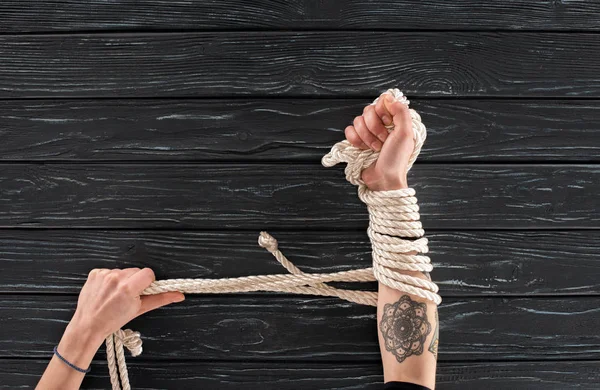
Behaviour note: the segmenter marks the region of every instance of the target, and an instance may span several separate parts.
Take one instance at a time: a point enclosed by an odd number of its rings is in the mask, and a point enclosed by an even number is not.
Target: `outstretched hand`
[[[353,145],[362,149],[369,149],[380,152],[378,160],[362,172],[362,179],[370,190],[374,191],[398,189],[407,187],[407,169],[409,159],[414,149],[412,122],[408,106],[398,101],[391,94],[384,92],[375,105],[367,105],[364,109],[362,115],[355,117],[352,125],[346,127],[345,134],[348,141]],[[389,133],[385,126],[394,123],[394,130]]]

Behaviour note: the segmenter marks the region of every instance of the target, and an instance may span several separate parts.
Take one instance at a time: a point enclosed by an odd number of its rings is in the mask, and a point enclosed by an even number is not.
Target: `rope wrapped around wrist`
[[[368,233],[372,246],[373,267],[325,274],[306,274],[289,261],[278,248],[277,240],[265,232],[261,232],[258,244],[266,249],[288,270],[290,274],[262,275],[217,279],[173,279],[156,281],[141,293],[149,295],[173,291],[185,293],[231,293],[265,291],[338,297],[353,302],[366,305],[377,306],[377,293],[371,291],[349,290],[332,287],[326,282],[367,282],[378,281],[386,286],[430,300],[438,306],[441,302],[437,285],[431,281],[405,274],[401,271],[419,271],[428,274],[432,267],[429,257],[416,254],[429,252],[421,223],[415,190],[410,188],[388,191],[370,191],[361,178],[361,172],[377,160],[379,153],[354,147],[347,140],[336,143],[329,153],[323,157],[322,164],[328,168],[343,161],[347,163],[345,170],[347,180],[358,187],[358,197],[367,205],[370,219]],[[125,346],[135,356],[142,353],[142,341],[139,333],[128,329],[118,331],[106,338],[107,361],[113,390],[131,390],[123,350]],[[411,168],[419,153],[426,137],[426,130],[418,113],[410,108],[415,145],[407,169]],[[397,88],[386,90],[396,99],[408,105],[408,101]],[[377,104],[378,98],[370,104]]]
[[[387,191],[370,191],[361,178],[362,171],[377,161],[380,154],[369,149],[365,150],[352,146],[349,141],[345,140],[335,144],[330,152],[322,158],[322,164],[328,168],[342,162],[347,163],[345,171],[347,181],[358,186],[358,195],[361,201],[367,204],[370,219],[368,233],[372,246],[374,276],[381,283],[389,287],[427,299],[439,305],[441,301],[436,284],[428,280],[405,274],[398,271],[419,271],[427,273],[433,269],[429,257],[412,253],[428,253],[428,240],[424,236],[414,189],[410,188]],[[406,169],[410,170],[419,154],[426,138],[426,129],[419,114],[414,109],[409,109],[412,124],[414,147]],[[408,106],[409,102],[399,89],[395,88],[385,91],[399,101]],[[374,105],[378,102],[379,97],[370,104]],[[393,126],[387,126],[389,132],[393,130]]]

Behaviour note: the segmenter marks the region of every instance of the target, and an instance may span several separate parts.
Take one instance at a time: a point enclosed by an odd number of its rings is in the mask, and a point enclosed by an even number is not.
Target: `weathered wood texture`
[[[440,360],[436,389],[597,389],[600,381],[600,212],[597,199],[600,188],[600,65],[600,4],[580,1],[391,1],[164,1],[139,2],[7,0],[0,7],[0,388],[33,388],[76,305],[76,295],[90,269],[100,267],[152,266],[159,278],[240,276],[285,271],[256,241],[259,230],[270,230],[280,241],[282,250],[306,272],[326,272],[370,266],[366,210],[340,168],[324,169],[318,162],[362,108],[387,88],[398,87],[406,94],[428,128],[428,139],[408,182],[415,188],[435,270],[431,275],[440,287]],[[242,384],[252,389],[380,389],[382,380],[374,309],[335,299],[255,292],[235,295],[189,295],[185,302],[152,312],[131,323],[144,337],[144,355],[129,360],[133,389],[233,389]],[[83,388],[108,388],[102,354]]]
[[[70,164],[48,165],[0,165],[0,227],[121,227],[130,228],[151,227],[195,228],[296,229],[365,229],[368,221],[365,205],[357,198],[355,187],[346,182],[341,168],[325,168],[315,165],[254,164],[250,165],[142,164]],[[600,167],[596,165],[430,165],[414,166],[409,182],[417,191],[425,229],[499,228],[598,228],[600,220],[600,212],[595,194],[600,190]]]
[[[380,364],[310,363],[271,364],[236,362],[140,362],[132,358],[128,364],[132,386],[137,390],[179,389],[183,390],[212,389],[236,390],[240,388],[278,390],[316,389],[325,390],[380,390],[382,379]],[[438,365],[437,388],[447,390],[459,390],[485,388],[491,390],[506,390],[508,383],[513,390],[537,390],[560,389],[597,390],[597,384],[600,380],[599,361],[563,362],[552,362],[550,367],[547,361],[531,362],[457,363],[442,363]],[[18,360],[6,359],[0,361],[0,375],[3,380],[0,389],[34,389],[38,379],[45,367],[46,362],[42,360]],[[97,361],[84,381],[84,388],[90,390],[106,390],[109,380],[104,361]]]
[[[283,361],[290,360],[377,362],[381,360],[377,339],[374,308],[329,298],[277,296],[266,293],[234,296],[189,295],[185,302],[161,308],[131,322],[128,326],[141,332],[145,343],[143,359],[255,360]],[[595,359],[598,355],[600,335],[596,330],[600,324],[598,297],[556,298],[446,298],[439,308],[440,328],[440,345],[439,360],[444,361],[511,360],[528,359],[542,360]],[[75,308],[75,296],[50,296],[2,295],[0,302],[0,357],[47,357],[62,333]]]
[[[158,279],[173,278],[216,278],[287,272],[271,255],[257,245],[257,232],[121,231],[23,230],[0,230],[0,293],[78,293],[90,269],[97,268],[152,267]],[[600,295],[600,231],[585,231],[441,232],[429,231],[427,235],[435,271],[432,275],[443,297],[466,296],[550,295],[563,296],[573,294]],[[371,247],[365,232],[272,232],[279,241],[281,250],[297,265],[307,272],[333,272],[371,266]]]
[[[4,0],[0,6],[0,14],[5,14],[6,18],[0,26],[0,32],[16,33],[23,32],[47,32],[89,30],[151,30],[155,31],[177,29],[199,30],[216,29],[238,30],[257,29],[347,29],[358,30],[391,29],[414,30],[459,29],[463,30],[488,29],[598,30],[600,23],[600,7],[597,3],[588,1],[535,1],[515,0],[499,2],[490,0],[480,1],[474,0],[455,2],[440,0],[410,1],[406,0],[384,1],[355,0],[331,1],[296,0],[286,1],[259,0],[248,1],[217,1],[149,0],[142,3],[131,0],[108,2],[100,0],[82,2],[71,0],[56,2],[37,0]]]
[[[312,32],[222,32],[216,33],[36,35],[0,36],[0,98],[47,97],[133,97],[199,96],[208,97],[247,96],[371,97],[373,92],[396,86],[409,96],[443,96],[600,97],[600,66],[594,53],[600,52],[600,42],[596,34],[441,32]]]
[[[141,100],[78,100],[0,101],[0,138],[0,161],[133,161],[137,160],[154,161],[305,161],[318,162],[334,143],[343,138],[343,131],[372,99],[281,99]],[[596,138],[600,128],[600,100],[427,100],[411,100],[411,107],[419,112],[428,130],[428,136],[418,162],[458,162],[471,161],[492,162],[561,161],[600,162],[600,144]]]

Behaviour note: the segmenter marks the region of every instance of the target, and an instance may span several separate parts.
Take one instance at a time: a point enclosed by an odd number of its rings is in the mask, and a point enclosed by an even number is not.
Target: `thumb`
[[[395,99],[391,94],[387,94],[384,100],[384,104],[386,109],[391,115],[394,125],[394,129],[390,135],[394,139],[404,139],[407,135],[413,138],[412,125],[412,121],[409,109],[407,105]]]
[[[145,313],[166,305],[177,302],[182,302],[185,298],[184,294],[177,292],[166,292],[161,294],[142,296],[141,299],[141,306],[137,316],[141,315]]]
[[[406,175],[407,168],[410,157],[414,150],[414,135],[412,127],[412,120],[408,106],[395,99],[389,94],[384,101],[385,107],[392,116],[394,125],[394,129],[389,135],[383,145],[380,156],[376,164],[380,164],[379,169],[383,172],[388,172],[393,176],[399,173]]]

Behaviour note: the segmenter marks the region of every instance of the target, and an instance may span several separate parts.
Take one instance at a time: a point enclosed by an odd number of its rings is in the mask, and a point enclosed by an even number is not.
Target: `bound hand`
[[[390,93],[383,93],[375,105],[367,105],[364,109],[362,115],[355,117],[353,124],[345,129],[346,138],[353,145],[362,149],[369,149],[380,152],[378,160],[362,172],[362,179],[369,188],[374,191],[407,188],[407,170],[409,158],[414,149],[412,122],[408,106],[398,101]],[[390,134],[384,125],[394,124],[394,129]]]

